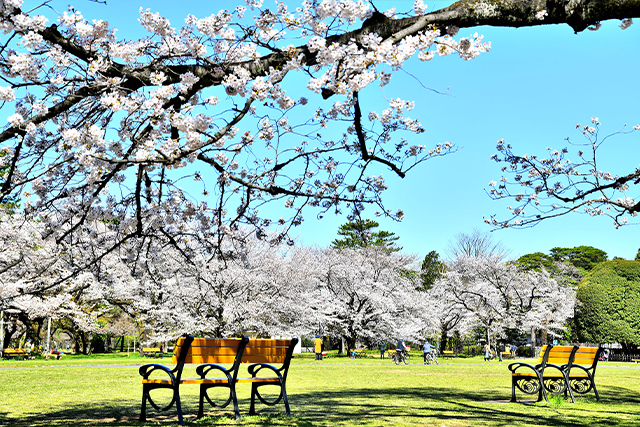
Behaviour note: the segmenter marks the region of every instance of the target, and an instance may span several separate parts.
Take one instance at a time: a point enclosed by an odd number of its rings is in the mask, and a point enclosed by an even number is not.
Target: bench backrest
[[[293,351],[298,340],[297,338],[289,339],[251,339],[244,337],[240,339],[234,338],[225,339],[219,338],[191,338],[191,342],[187,343],[188,337],[183,337],[178,339],[171,363],[178,364],[180,373],[184,364],[203,364],[207,363],[218,364],[234,364],[230,370],[234,372],[234,377],[237,376],[238,368],[241,363],[255,363],[282,364],[281,370],[286,377]]]
[[[587,371],[591,371],[592,374],[594,374],[596,369],[597,363],[601,354],[605,350],[601,347],[578,347],[574,358],[571,363],[573,365],[580,365],[584,367]]]
[[[551,346],[546,363],[549,363],[561,366],[565,364],[570,363],[578,347],[576,346]]]
[[[202,364],[206,363],[223,364],[230,364],[234,363],[240,346],[244,349],[249,339],[245,337],[241,339],[220,339],[198,338],[192,338],[192,341],[184,357],[184,363],[191,364]],[[183,337],[178,339],[173,355],[172,363],[178,364],[180,361],[187,338]]]

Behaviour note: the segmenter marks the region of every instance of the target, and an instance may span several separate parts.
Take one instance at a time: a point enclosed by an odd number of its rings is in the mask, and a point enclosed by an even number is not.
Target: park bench
[[[19,349],[6,349],[2,350],[2,358],[6,358],[8,359],[13,357],[17,359],[15,360],[20,360],[21,357],[25,360],[29,358],[31,354],[30,352],[27,352],[27,350],[22,348],[17,348]]]
[[[517,387],[522,392],[528,394],[538,393],[538,402],[544,398],[548,402],[547,393],[570,395],[572,402],[575,402],[574,393],[585,394],[593,389],[598,401],[599,395],[596,388],[594,376],[599,355],[602,351],[601,347],[596,348],[572,346],[555,346],[547,345],[542,347],[539,357],[535,366],[522,362],[511,363],[508,368],[512,371],[512,395],[511,402],[516,402],[515,391]]]
[[[145,357],[149,357],[154,356],[152,357],[157,358],[159,355],[162,359],[163,353],[160,348],[155,347],[157,348],[142,348],[142,355]]]
[[[452,358],[456,357],[456,353],[455,355],[454,351],[442,351],[442,357],[445,358]]]
[[[356,350],[354,350],[354,354],[355,358],[366,358],[367,356],[367,355],[364,350],[360,349]]]
[[[45,360],[49,360],[51,358],[55,358],[53,359],[60,360],[64,355],[65,354],[59,351],[52,351],[49,353],[45,353],[44,356],[47,359]]]
[[[140,421],[146,421],[146,405],[147,401],[156,409],[162,411],[169,410],[175,402],[180,425],[184,425],[179,390],[181,384],[196,384],[200,386],[198,418],[204,417],[204,401],[215,407],[223,408],[233,402],[236,420],[241,421],[237,398],[236,383],[250,383],[252,387],[249,414],[255,415],[255,399],[271,407],[283,401],[287,415],[291,414],[286,389],[287,374],[294,348],[298,341],[297,337],[291,340],[251,339],[245,337],[238,339],[209,339],[187,336],[179,339],[175,348],[172,361],[177,366],[172,370],[159,364],[150,364],[140,367],[140,373],[143,377],[143,397]],[[151,399],[150,392],[159,388],[171,389],[173,393],[172,401],[162,409]],[[223,404],[215,404],[206,391],[215,387],[229,388],[229,397]],[[259,388],[267,385],[277,386],[281,389],[278,397],[272,401],[267,400],[259,393]],[[182,379],[182,371],[185,364],[198,364],[196,371],[200,378]],[[251,363],[247,368],[249,377],[238,377],[241,363]],[[169,378],[154,379],[150,377],[153,371],[163,371]],[[208,377],[211,372],[218,372],[218,377]],[[272,363],[282,364],[280,368],[273,367]],[[226,369],[222,364],[233,364]]]
[[[510,359],[515,358],[513,354],[509,351],[506,351],[502,352],[502,358],[505,359]]]

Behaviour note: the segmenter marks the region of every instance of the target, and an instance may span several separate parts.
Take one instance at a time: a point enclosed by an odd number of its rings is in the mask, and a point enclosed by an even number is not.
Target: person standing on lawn
[[[379,345],[380,353],[380,358],[383,359],[385,358],[384,354],[386,349],[386,343],[383,342],[379,342],[378,347]]]
[[[322,360],[322,339],[321,339],[319,334],[317,334],[314,343],[316,358],[315,360]]]
[[[501,362],[503,361],[503,353],[505,350],[505,345],[502,341],[499,345],[498,354],[500,363]]]
[[[491,356],[491,352],[490,347],[488,343],[485,343],[483,350],[484,350],[484,361],[486,361],[490,360]]]

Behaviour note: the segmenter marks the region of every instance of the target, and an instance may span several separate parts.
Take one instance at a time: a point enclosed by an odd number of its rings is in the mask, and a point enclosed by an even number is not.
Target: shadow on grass
[[[365,388],[297,393],[290,396],[293,417],[285,417],[283,404],[272,407],[258,406],[259,417],[247,417],[249,404],[248,399],[240,399],[240,410],[243,417],[242,425],[283,425],[301,427],[345,425],[385,425],[410,426],[414,425],[497,426],[566,426],[570,427],[600,425],[624,427],[637,426],[640,418],[640,399],[636,391],[620,387],[608,387],[600,393],[604,399],[598,403],[593,396],[579,397],[577,404],[569,403],[528,405],[524,404],[496,403],[509,398],[500,392],[478,388],[474,391],[424,386],[416,387],[375,389]],[[65,426],[142,425],[138,420],[140,404],[137,398],[126,400],[86,403],[38,412],[36,407],[33,412],[17,419],[6,413],[0,412],[0,424],[15,427],[40,426]],[[210,410],[209,417],[192,425],[237,425],[232,419],[232,410],[227,409],[219,411]],[[151,410],[148,425],[175,425],[178,420],[174,409],[163,414]],[[189,424],[195,421],[196,403],[192,396],[185,396],[184,410]]]

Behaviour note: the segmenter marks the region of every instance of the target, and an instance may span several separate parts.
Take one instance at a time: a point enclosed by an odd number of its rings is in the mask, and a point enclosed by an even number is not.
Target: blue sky
[[[576,35],[568,25],[516,29],[483,27],[460,30],[459,37],[479,32],[492,44],[492,50],[467,63],[457,57],[437,58],[425,64],[415,60],[406,64],[405,69],[418,78],[423,85],[448,94],[443,96],[424,89],[409,75],[399,72],[385,90],[385,96],[417,101],[411,116],[420,119],[427,132],[415,137],[416,143],[428,146],[449,140],[459,147],[458,152],[426,162],[403,180],[394,177],[390,171],[384,173],[389,185],[386,197],[387,209],[404,209],[405,219],[400,223],[380,218],[381,228],[397,234],[404,249],[421,257],[433,249],[444,255],[449,242],[458,232],[491,231],[482,218],[506,212],[507,201],[491,201],[485,192],[489,182],[501,178],[500,165],[490,160],[498,140],[504,138],[519,153],[544,154],[546,147],[563,148],[567,136],[578,142],[580,135],[574,128],[577,123],[587,124],[592,116],[599,116],[604,134],[640,123],[640,112],[637,105],[640,94],[640,58],[637,53],[640,46],[640,22],[623,31],[619,27],[619,21],[607,21],[598,32],[586,31]],[[496,230],[492,236],[510,249],[512,257],[536,251],[545,252],[556,246],[590,245],[605,250],[608,255],[633,259],[640,245],[640,228],[628,225],[616,231],[610,219],[574,215],[546,221],[531,229]],[[180,27],[188,12],[203,18],[225,7],[231,8],[241,2],[213,1],[110,1],[107,6],[83,1],[73,3],[88,20],[103,19],[118,29],[118,38],[139,38],[143,33],[137,21],[139,7],[149,8],[169,18],[173,27]],[[640,162],[640,132],[611,139],[604,148],[600,169],[620,175],[630,173]],[[328,215],[317,221],[313,212],[307,212],[305,224],[293,231],[300,234],[299,241],[308,244],[329,245],[345,217]],[[410,9],[414,1],[375,1],[380,11],[396,5],[398,11]],[[373,103],[380,90],[374,88],[362,93],[361,100],[370,95]],[[427,2],[430,10],[438,9],[452,2]],[[54,7],[61,13],[67,2],[53,2]],[[265,7],[274,7],[273,0],[265,0]],[[373,208],[364,214],[373,219]],[[291,8],[296,6],[296,0],[288,2]]]

